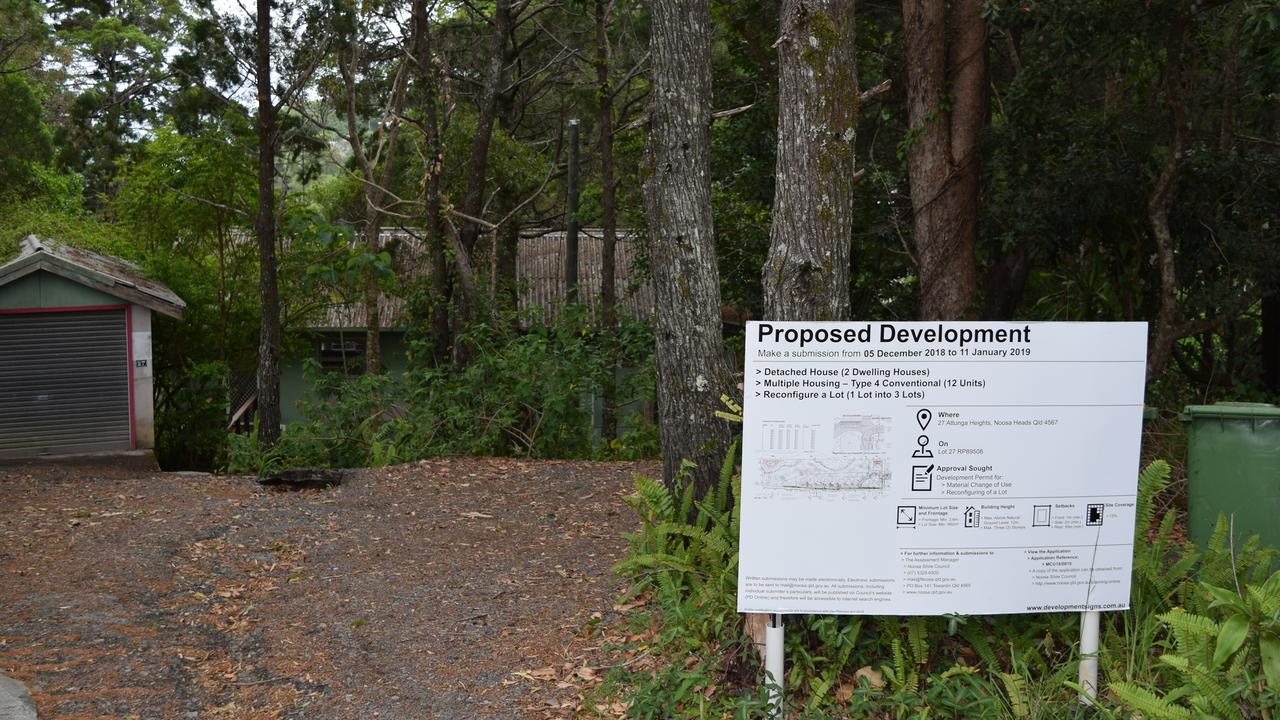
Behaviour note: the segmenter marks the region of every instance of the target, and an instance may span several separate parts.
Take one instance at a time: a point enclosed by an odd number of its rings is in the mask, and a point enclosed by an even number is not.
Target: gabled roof
[[[175,318],[180,318],[186,304],[167,287],[144,276],[138,267],[120,258],[103,255],[58,242],[45,240],[29,234],[22,242],[19,256],[0,267],[0,287],[40,270],[54,274],[123,300]]]

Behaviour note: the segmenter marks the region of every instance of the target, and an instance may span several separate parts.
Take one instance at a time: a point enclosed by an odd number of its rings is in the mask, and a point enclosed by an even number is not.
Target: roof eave
[[[41,251],[17,259],[0,268],[0,286],[6,285],[34,272],[42,270],[132,303],[137,304],[175,319],[181,319],[186,305],[180,301],[176,304],[147,292],[110,275],[86,268],[49,253]]]

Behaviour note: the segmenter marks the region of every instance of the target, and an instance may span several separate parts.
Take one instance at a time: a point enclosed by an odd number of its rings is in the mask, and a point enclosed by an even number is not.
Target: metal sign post
[[[1098,657],[1100,629],[1100,611],[1086,611],[1081,613],[1081,631],[1079,673],[1080,703],[1089,706],[1094,706],[1097,696],[1098,670]]]
[[[775,718],[782,718],[784,702],[784,635],[783,614],[770,613],[765,635],[766,674],[769,684],[769,716]]]

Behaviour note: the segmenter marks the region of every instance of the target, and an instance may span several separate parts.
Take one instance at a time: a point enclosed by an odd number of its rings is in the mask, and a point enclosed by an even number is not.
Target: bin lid
[[[1266,403],[1240,402],[1216,402],[1211,405],[1187,405],[1179,418],[1186,422],[1196,418],[1239,418],[1243,419],[1266,418],[1280,418],[1280,408],[1275,405]]]

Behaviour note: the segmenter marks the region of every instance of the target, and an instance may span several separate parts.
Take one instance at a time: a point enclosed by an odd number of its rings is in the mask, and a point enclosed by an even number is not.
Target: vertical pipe
[[[1080,688],[1079,700],[1082,705],[1094,706],[1097,696],[1098,664],[1097,654],[1099,649],[1100,615],[1099,611],[1086,611],[1081,614],[1081,628],[1079,678],[1078,684]]]
[[[579,180],[578,176],[579,154],[579,119],[571,119],[569,123],[569,159],[567,171],[567,205],[565,255],[565,269],[566,303],[575,303],[578,299],[578,228],[577,215],[579,200]]]
[[[783,685],[784,671],[784,635],[783,616],[779,614],[770,614],[765,634],[766,674],[766,681],[769,685],[769,715],[773,718],[782,718],[784,693]]]

